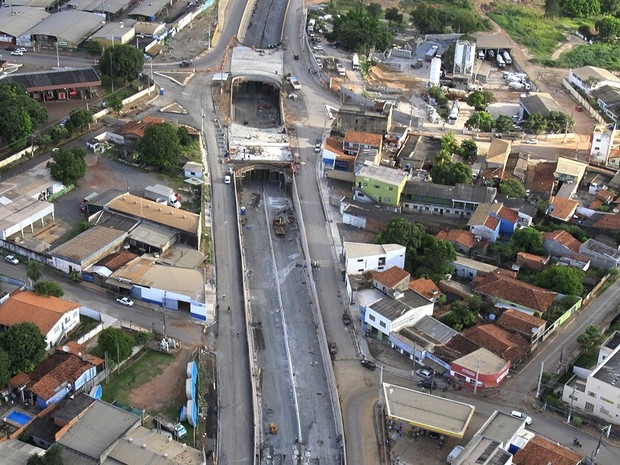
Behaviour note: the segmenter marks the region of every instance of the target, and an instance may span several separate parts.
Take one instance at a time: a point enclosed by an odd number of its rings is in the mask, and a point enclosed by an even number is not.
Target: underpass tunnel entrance
[[[236,171],[235,176],[242,183],[245,181],[261,182],[279,184],[280,188],[284,190],[289,197],[292,192],[292,179],[290,173],[286,173],[284,169],[280,169],[272,167],[254,167],[250,168],[246,167]]]
[[[239,124],[259,128],[270,128],[282,125],[283,121],[280,106],[280,99],[281,89],[279,83],[271,81],[248,80],[239,78],[234,81],[232,85],[231,100],[231,110],[232,120]]]

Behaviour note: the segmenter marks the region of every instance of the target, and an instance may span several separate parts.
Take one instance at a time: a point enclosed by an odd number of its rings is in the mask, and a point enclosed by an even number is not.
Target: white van
[[[479,59],[484,60],[485,58],[485,54],[483,50],[478,50],[477,55]]]
[[[464,447],[460,446],[455,446],[450,453],[447,458],[447,462],[448,464],[452,464],[460,454],[463,451]]]
[[[231,176],[229,175],[225,175],[224,179],[224,183],[226,184],[230,184],[231,182]]]

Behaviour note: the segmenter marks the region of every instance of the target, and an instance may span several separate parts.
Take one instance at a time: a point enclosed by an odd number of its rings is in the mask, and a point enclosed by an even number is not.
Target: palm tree
[[[42,265],[39,261],[30,260],[27,267],[27,276],[30,281],[31,286],[42,277],[42,271],[43,273]]]

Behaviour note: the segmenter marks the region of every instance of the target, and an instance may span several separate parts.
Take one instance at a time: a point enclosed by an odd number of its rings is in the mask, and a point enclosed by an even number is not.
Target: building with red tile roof
[[[163,124],[166,119],[155,117],[148,116],[138,121],[133,121],[129,122],[119,130],[119,134],[129,139],[140,139],[144,137],[144,132],[147,127],[152,124]]]
[[[582,463],[583,459],[581,455],[569,448],[558,443],[549,440],[537,435],[528,441],[526,445],[516,452],[511,461],[516,465],[578,465]]]
[[[517,252],[516,263],[519,267],[525,267],[530,269],[539,271],[545,268],[548,264],[550,260],[550,256],[541,256],[524,252]]]
[[[481,279],[475,288],[475,292],[494,302],[496,307],[505,308],[516,308],[530,314],[543,315],[559,295],[557,293],[518,280],[501,273],[494,272],[488,274]]]
[[[17,324],[27,322],[34,323],[39,329],[45,338],[48,349],[56,344],[80,323],[80,304],[55,297],[40,296],[29,291],[19,291],[12,294],[0,307],[0,327],[5,329]]]
[[[411,278],[409,273],[400,267],[394,266],[384,271],[377,271],[373,272],[373,284],[375,288],[387,294],[388,293],[395,290],[400,291],[406,291],[409,287],[409,282]]]
[[[545,232],[542,233],[543,247],[546,253],[556,257],[561,257],[579,254],[579,250],[581,243],[565,230],[556,230],[555,231]]]
[[[515,332],[524,337],[528,342],[532,343],[542,336],[542,334],[546,326],[546,321],[538,317],[521,312],[515,309],[506,309],[500,316],[497,322],[498,325],[506,330]]]
[[[530,344],[521,336],[513,333],[493,324],[483,324],[474,326],[466,329],[461,333],[467,338],[500,357],[504,360],[509,361],[512,365],[516,365],[526,356],[530,349]]]
[[[566,222],[572,219],[575,213],[578,206],[579,206],[579,202],[566,198],[556,196],[552,196],[549,201],[549,206],[547,210],[547,215],[553,218]]]
[[[474,213],[468,222],[470,232],[475,235],[491,242],[495,242],[500,234],[505,236],[509,236],[513,234],[519,222],[519,213],[500,203],[493,203],[485,203],[478,205]]]
[[[528,182],[526,182],[526,187],[530,189],[532,195],[536,195],[544,199],[548,199],[552,192],[555,181],[555,177],[556,163],[552,162],[544,162],[536,164],[533,170],[533,175],[531,175],[531,180],[529,180],[530,176],[528,172]]]
[[[442,295],[437,285],[431,280],[427,278],[418,278],[409,282],[409,289],[410,289],[428,300],[432,302],[437,302],[440,296]]]
[[[345,134],[343,142],[344,151],[353,151],[357,152],[361,149],[374,149],[381,151],[383,139],[383,135],[366,132],[361,132],[349,130]]]
[[[434,237],[439,240],[446,240],[452,243],[456,251],[461,253],[468,254],[476,242],[476,238],[474,234],[467,230],[456,229],[452,229],[446,232],[442,230]]]
[[[99,372],[103,369],[104,361],[96,356],[87,354],[85,348],[76,343],[72,343],[57,351],[37,365],[31,373],[20,373],[11,379],[10,383],[13,388],[22,390],[25,398],[31,400],[41,408],[45,408],[51,404],[58,402],[68,395],[80,389]]]

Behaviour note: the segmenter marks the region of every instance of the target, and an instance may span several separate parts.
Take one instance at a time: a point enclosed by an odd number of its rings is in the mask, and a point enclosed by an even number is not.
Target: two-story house
[[[395,209],[399,207],[401,195],[408,178],[408,173],[400,170],[379,165],[365,164],[355,175],[354,200],[374,202],[388,206]]]
[[[467,223],[470,231],[474,236],[479,237],[490,242],[496,242],[499,236],[511,236],[514,232],[517,226],[519,218],[518,213],[500,203],[485,203],[479,205]]]
[[[362,132],[349,130],[345,134],[343,141],[343,148],[344,152],[350,155],[357,155],[362,150],[374,149],[380,152],[382,151],[383,136],[380,134],[366,132]]]
[[[569,70],[568,79],[569,82],[578,88],[589,94],[594,90],[598,89],[604,86],[620,87],[620,79],[612,73],[602,68],[591,66],[586,66]]]
[[[406,247],[399,244],[373,244],[344,241],[344,260],[346,273],[363,273],[370,270],[383,271],[393,267],[404,268],[405,262]]]

